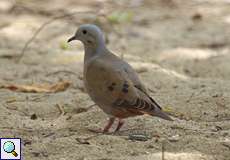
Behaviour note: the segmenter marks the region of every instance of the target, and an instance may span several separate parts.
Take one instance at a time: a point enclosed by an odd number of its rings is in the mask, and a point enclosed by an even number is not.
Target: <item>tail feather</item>
[[[159,117],[166,120],[173,121],[173,119],[166,113],[162,110],[156,107],[155,108],[154,112],[150,113],[150,115],[154,116]]]

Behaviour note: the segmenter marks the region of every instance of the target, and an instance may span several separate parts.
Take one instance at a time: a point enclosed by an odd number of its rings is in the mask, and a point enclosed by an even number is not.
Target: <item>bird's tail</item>
[[[159,108],[157,107],[155,107],[154,112],[153,112],[149,114],[153,116],[159,117],[166,120],[173,121],[173,120],[169,115]]]

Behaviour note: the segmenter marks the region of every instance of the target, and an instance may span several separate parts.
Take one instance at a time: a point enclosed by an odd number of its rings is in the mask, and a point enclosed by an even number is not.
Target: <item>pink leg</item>
[[[120,119],[119,119],[117,127],[115,130],[115,132],[119,131],[122,126],[123,126],[124,122],[124,120]]]
[[[107,125],[104,127],[103,132],[103,133],[107,133],[113,124],[115,120],[115,118],[113,117],[109,119]]]
[[[103,128],[105,129],[88,129],[92,132],[99,133],[105,133],[109,132],[109,130],[113,124],[115,120],[115,119],[113,116],[111,119],[110,117],[105,127]]]

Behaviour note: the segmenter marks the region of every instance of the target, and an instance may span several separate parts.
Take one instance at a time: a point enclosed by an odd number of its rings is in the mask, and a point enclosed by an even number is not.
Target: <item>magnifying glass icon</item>
[[[15,150],[15,146],[13,142],[9,141],[8,141],[4,143],[3,148],[5,152],[13,154],[16,158],[18,155]]]

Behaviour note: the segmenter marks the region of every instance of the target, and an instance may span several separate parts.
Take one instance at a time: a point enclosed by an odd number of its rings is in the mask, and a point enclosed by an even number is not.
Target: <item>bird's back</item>
[[[110,79],[113,78],[108,76],[112,76],[114,77],[113,73],[116,72],[124,72],[128,79],[130,79],[134,85],[135,86],[144,92],[147,93],[147,89],[145,87],[141,82],[137,74],[133,68],[126,62],[117,56],[112,53],[108,51],[107,52],[107,53],[99,55],[91,60],[87,61],[90,63],[85,62],[84,73],[84,79],[86,83],[86,89],[90,87],[91,86],[99,88],[102,84],[102,83],[106,82],[106,79]],[[91,80],[93,79],[94,81]]]

